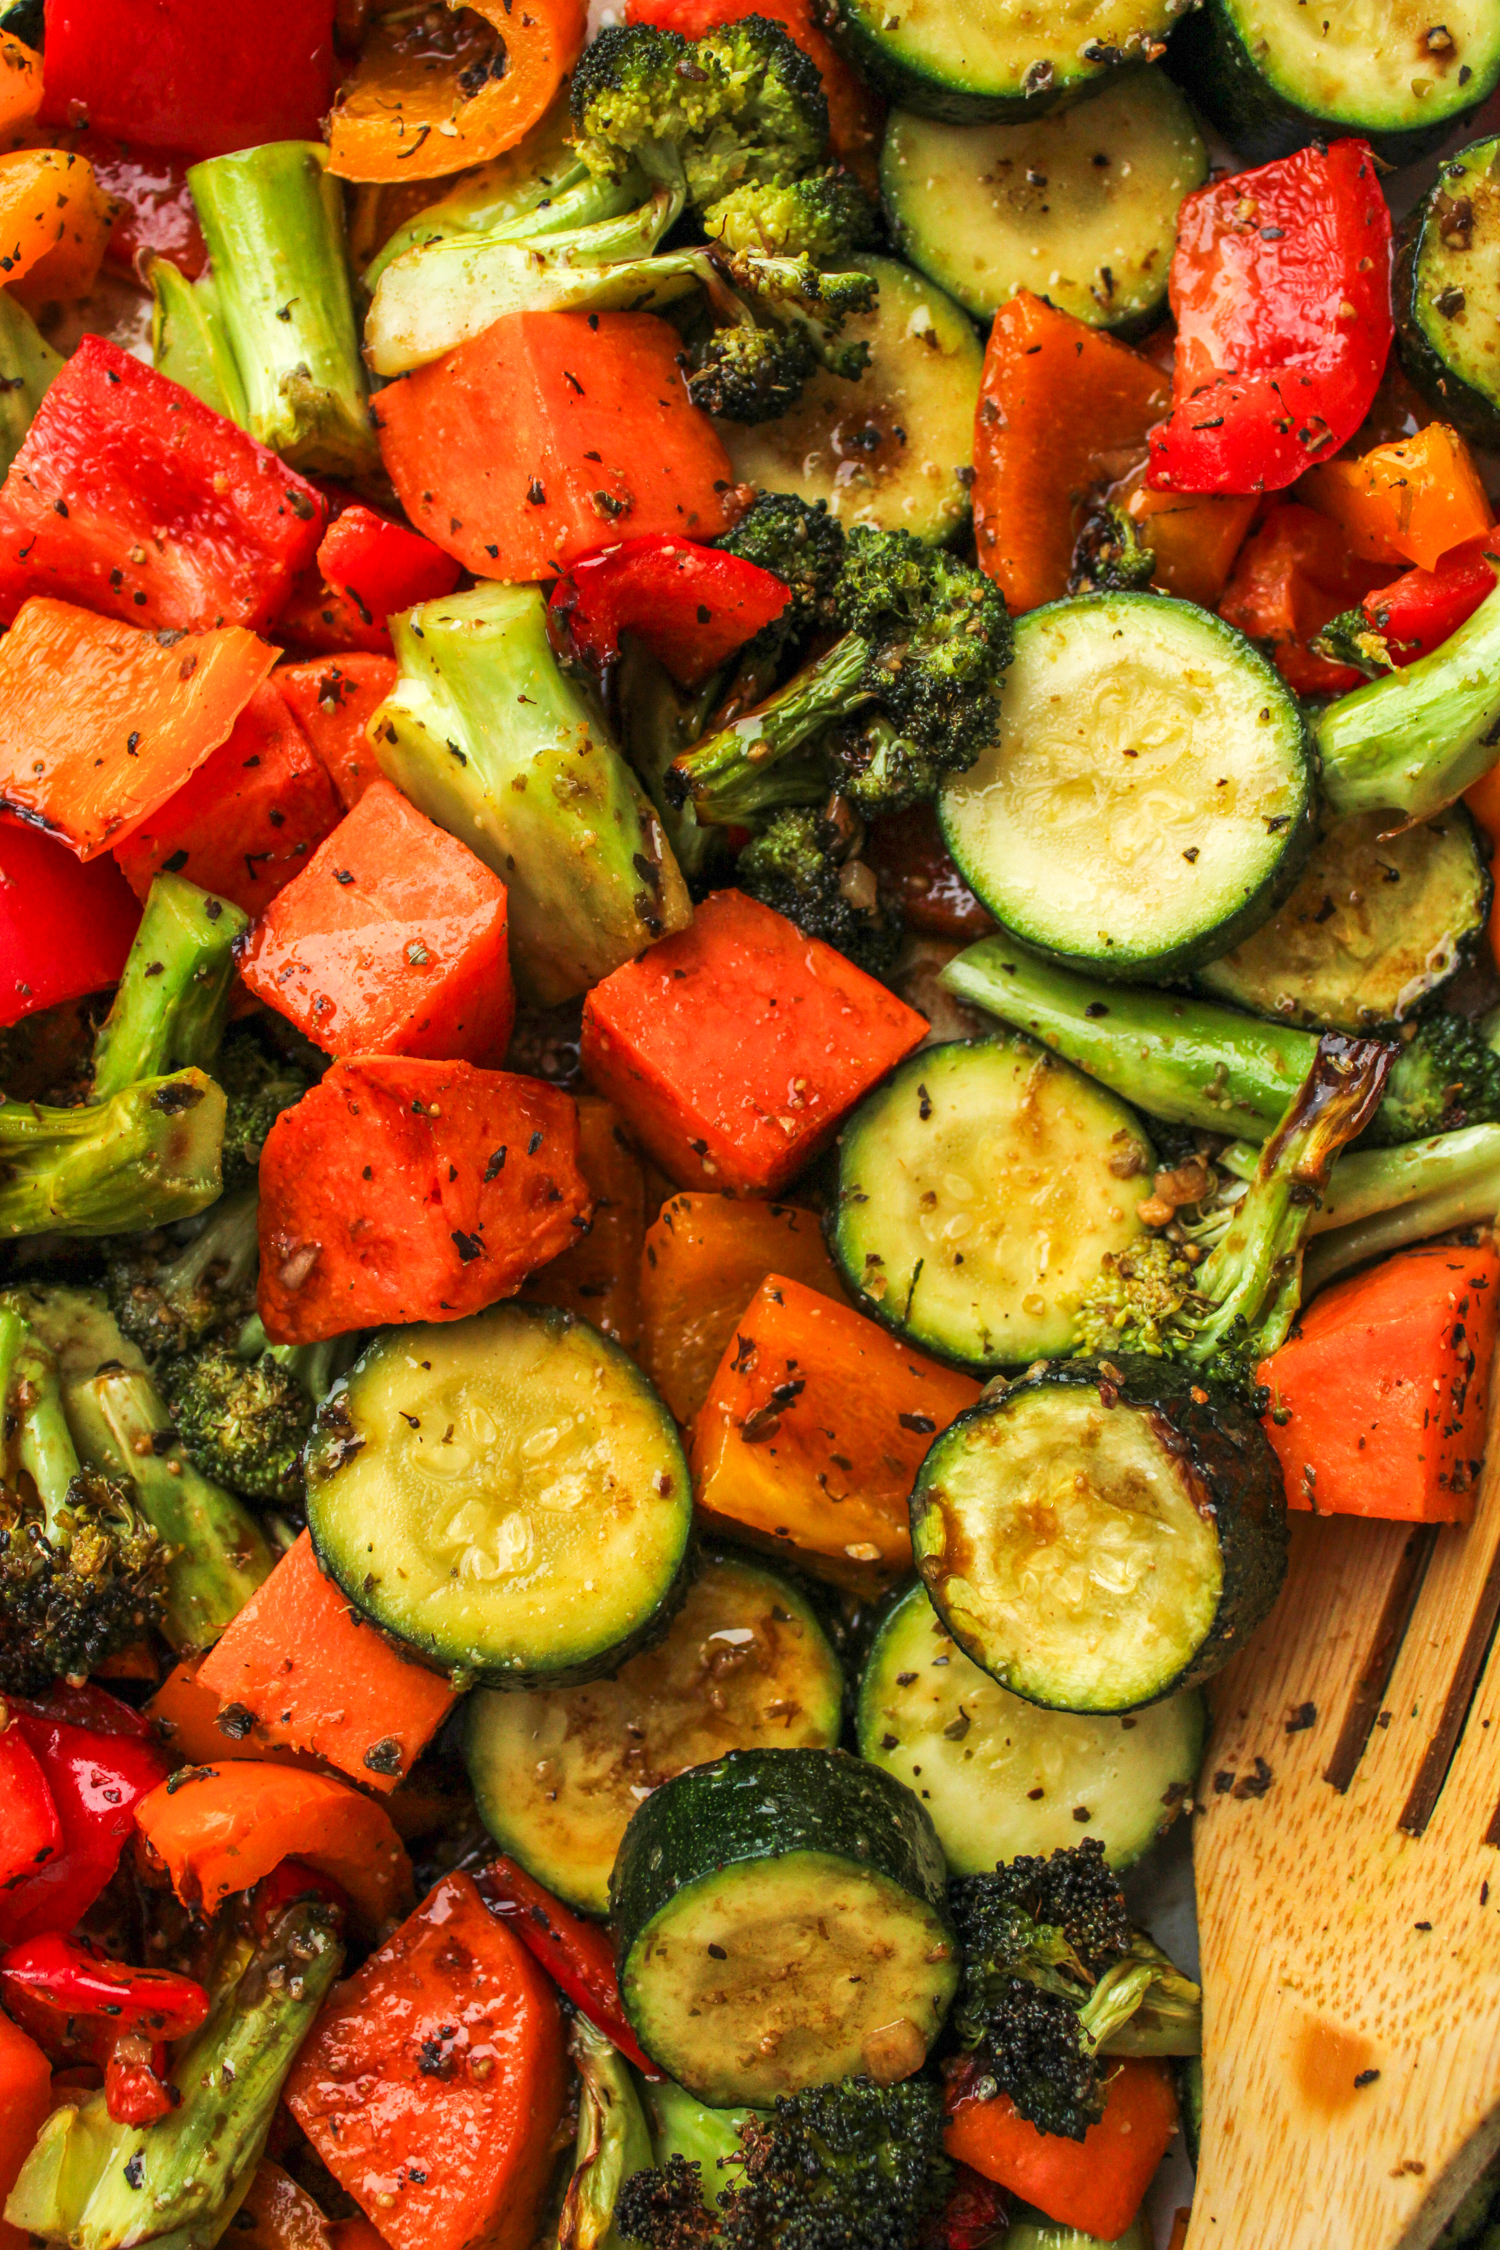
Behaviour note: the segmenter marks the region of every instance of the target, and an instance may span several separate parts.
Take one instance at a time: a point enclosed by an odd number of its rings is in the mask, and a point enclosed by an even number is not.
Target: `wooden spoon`
[[[1273,1616],[1213,1687],[1215,1718],[1200,1794],[1195,1856],[1205,1996],[1204,2138],[1186,2250],[1425,2250],[1500,2142],[1500,1657],[1491,1653],[1500,1600],[1500,1449],[1493,1427],[1475,1522],[1467,1530],[1295,1516],[1288,1581]]]

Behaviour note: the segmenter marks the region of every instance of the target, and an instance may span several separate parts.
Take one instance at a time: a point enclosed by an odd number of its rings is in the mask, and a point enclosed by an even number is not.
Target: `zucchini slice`
[[[1494,888],[1472,820],[1461,804],[1426,822],[1389,835],[1389,814],[1363,812],[1326,829],[1300,881],[1279,912],[1224,958],[1199,970],[1196,981],[1204,989],[1262,1016],[1309,1026],[1362,1033],[1400,1022],[1463,967],[1486,929]]]
[[[676,1599],[692,1519],[689,1478],[673,1418],[624,1351],[570,1312],[509,1301],[453,1324],[408,1326],[380,1333],[323,1404],[305,1458],[308,1522],[321,1561],[349,1598],[381,1627],[445,1669],[498,1685],[559,1685],[609,1674],[664,1628]]]
[[[641,2046],[680,2084],[709,2106],[769,2105],[776,2096],[864,2071],[885,2084],[919,2069],[953,1997],[958,1977],[957,1944],[947,1916],[945,1862],[931,1820],[915,1796],[879,1769],[837,1751],[766,1749],[735,1752],[669,1780],[639,1807],[622,1841],[611,1884],[622,2002]]]
[[[861,73],[896,105],[957,125],[1017,121],[1101,91],[1115,70],[1160,57],[1169,28],[1194,0],[984,0],[858,0],[837,0],[835,33]]]
[[[844,524],[906,530],[934,544],[956,537],[970,519],[969,484],[983,354],[979,338],[964,311],[930,281],[894,259],[863,258],[860,266],[880,283],[874,312],[848,321],[846,333],[869,342],[872,360],[862,376],[851,382],[821,370],[811,377],[797,405],[773,421],[756,425],[717,422],[737,482],[825,503]]]
[[[1385,164],[1404,165],[1429,154],[1500,84],[1500,16],[1491,0],[1448,0],[1436,11],[1424,0],[1338,0],[1338,6],[1310,6],[1303,0],[1205,0],[1200,11],[1187,17],[1172,44],[1172,66],[1191,98],[1246,164],[1259,165],[1314,141],[1352,135],[1365,137]]]
[[[704,1563],[660,1643],[628,1661],[615,1677],[580,1686],[519,1692],[482,1690],[470,1698],[466,1712],[465,1755],[481,1818],[498,1843],[552,1891],[586,1913],[608,1914],[610,1873],[628,1820],[645,1795],[675,1774],[741,1747],[834,1747],[841,1730],[843,1674],[808,1602],[770,1569],[744,1558],[723,1555]]]
[[[1241,1402],[1171,1362],[1128,1356],[1119,1362],[1063,1361],[991,1390],[934,1442],[910,1499],[917,1569],[940,1616],[973,1662],[1014,1693],[1050,1709],[1083,1713],[1126,1713],[1200,1683],[1218,1671],[1266,1614],[1279,1591],[1286,1565],[1287,1523],[1281,1471],[1260,1423]]]
[[[904,256],[978,318],[987,319],[1019,289],[1028,289],[1075,318],[1124,336],[1144,334],[1164,312],[1179,204],[1207,175],[1207,152],[1182,95],[1161,70],[1124,73],[1087,103],[1021,124],[955,128],[899,109],[890,116],[881,157],[881,192],[891,231]]]
[[[998,922],[1036,952],[1107,977],[1165,978],[1221,957],[1269,916],[1294,884],[1313,842],[1315,789],[1308,735],[1296,698],[1261,652],[1238,630],[1194,604],[1147,592],[1077,596],[1035,609],[1017,621],[1014,660],[1003,682],[997,742],[967,772],[946,781],[938,803],[944,838],[964,878]]]
[[[933,1821],[953,1875],[983,1874],[1021,1854],[1047,1854],[1078,1842],[1081,1829],[1101,1840],[1110,1864],[1122,1869],[1141,1857],[1190,1799],[1203,1754],[1207,1720],[1202,1695],[1192,1689],[1125,1716],[1091,1717],[1042,1709],[1008,1692],[960,1651],[919,1582],[885,1616],[872,1645],[860,1684],[857,1718],[859,1753],[917,1791]]]
[[[1481,448],[1500,449],[1500,139],[1499,135],[1473,143],[1443,163],[1436,184],[1411,212],[1401,232],[1395,279],[1395,304],[1400,355],[1407,374],[1437,412]],[[1494,35],[1500,55],[1500,10],[1493,10]]]
[[[1150,1194],[1155,1155],[1133,1112],[1113,1093],[1017,1033],[929,1048],[910,1058],[860,1107],[840,1138],[837,1198],[827,1227],[832,1253],[860,1307],[919,1346],[982,1373],[1067,1353],[1075,1346],[1077,1302],[1098,1278],[1103,1255],[1123,1249],[1143,1233],[1136,1207]]]

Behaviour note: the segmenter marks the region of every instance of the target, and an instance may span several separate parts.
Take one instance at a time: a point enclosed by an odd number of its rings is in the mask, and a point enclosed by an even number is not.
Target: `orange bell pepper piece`
[[[52,2104],[51,2072],[46,2056],[27,2034],[0,2011],[0,2212]],[[0,2217],[0,2250],[30,2250],[31,2236]]]
[[[1106,2081],[1104,2114],[1080,2143],[1060,2134],[1045,2134],[1020,2115],[1007,2095],[959,2101],[945,2128],[946,2153],[1033,2204],[1060,2225],[1112,2244],[1129,2227],[1178,2121],[1170,2066],[1156,2060],[1124,2060],[1114,2065]]]
[[[268,1762],[236,1761],[180,1772],[150,1792],[135,1809],[139,1831],[168,1872],[179,1899],[212,1917],[226,1897],[254,1886],[289,1857],[330,1878],[344,1890],[367,1932],[374,1932],[409,1903],[412,1885],[407,1853],[384,1808],[345,1781]]]
[[[0,33],[0,131],[12,130],[34,116],[41,103],[43,87],[42,59],[39,53],[9,33]]]
[[[860,1588],[912,1565],[907,1497],[933,1439],[980,1396],[980,1384],[912,1350],[874,1322],[781,1274],[770,1274],[742,1313],[692,1429],[691,1460],[698,1503],[731,1534],[785,1553],[821,1576]]]
[[[1259,495],[1187,494],[1153,490],[1142,481],[1118,500],[1155,558],[1153,584],[1169,594],[1212,608],[1218,604],[1260,503]]]
[[[1077,529],[1075,510],[1092,488],[1125,473],[1134,453],[1145,463],[1147,430],[1168,410],[1171,380],[1143,356],[1022,290],[998,309],[987,348],[975,427],[973,499],[979,564],[1001,586],[1012,612],[1020,613],[1066,594]]]
[[[86,293],[95,279],[107,245],[113,204],[99,187],[90,163],[78,155],[45,147],[0,154],[0,275],[6,287],[28,308]]]
[[[167,800],[229,735],[241,712],[276,660],[277,651],[243,627],[223,627],[162,643],[154,633],[109,620],[66,602],[37,595],[26,602],[0,645],[0,806],[60,836],[85,861],[122,841]]]
[[[1392,563],[1407,561],[1432,571],[1445,553],[1485,534],[1495,519],[1469,447],[1455,429],[1436,421],[1412,436],[1376,448],[1354,460],[1333,461],[1311,470],[1298,487],[1298,495],[1342,525],[1353,549],[1370,561]]]
[[[364,651],[280,666],[273,680],[309,738],[314,751],[327,770],[347,811],[382,774],[366,734],[368,722],[395,686],[399,668],[393,657]]]
[[[594,1203],[589,1227],[562,1254],[527,1278],[520,1293],[523,1299],[572,1311],[634,1354],[640,1348],[642,1320],[642,1251],[645,1229],[645,1181],[642,1165],[612,1105],[596,1096],[580,1095],[576,1101],[579,1134],[578,1165]]]
[[[641,1270],[644,1368],[680,1423],[690,1423],[704,1403],[716,1370],[752,1299],[769,1273],[781,1274],[842,1305],[849,1301],[828,1252],[815,1213],[803,1208],[702,1192],[677,1195],[666,1202],[646,1235]]]
[[[377,21],[331,115],[329,170],[337,176],[365,182],[402,182],[442,176],[490,159],[518,143],[548,108],[584,45],[587,13],[580,0],[529,0],[517,11],[510,0],[449,0],[455,20],[433,24],[433,10]]]

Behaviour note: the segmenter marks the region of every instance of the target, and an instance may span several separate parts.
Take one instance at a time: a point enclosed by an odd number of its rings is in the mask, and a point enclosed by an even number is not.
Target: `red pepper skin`
[[[491,1911],[504,1920],[576,2008],[641,2072],[654,2081],[663,2075],[638,2046],[620,2004],[612,1943],[603,1926],[580,1919],[506,1856],[491,1862],[475,1880]]]
[[[995,923],[961,877],[944,844],[933,807],[923,804],[881,818],[872,825],[863,857],[876,874],[883,892],[889,892],[900,906],[911,930],[967,944],[993,933]]]
[[[139,1968],[104,1957],[89,1941],[49,1931],[18,1944],[0,1956],[0,1989],[12,2013],[13,1996],[19,1993],[58,2016],[99,2020],[111,2034],[136,2031],[157,2042],[182,2038],[197,2030],[207,2018],[209,1997],[203,1986],[191,1978],[166,1970]]]
[[[140,907],[112,862],[104,858],[84,865],[59,841],[35,829],[7,824],[0,826],[0,1025],[11,1025],[35,1011],[103,989],[118,980],[140,917]]]
[[[13,1708],[13,1720],[36,1755],[60,1820],[62,1852],[39,1870],[0,1895],[0,1943],[10,1946],[46,1931],[71,1929],[103,1891],[134,1828],[134,1808],[170,1771],[169,1762],[133,1712],[131,1729],[103,1732],[97,1724],[80,1725],[52,1716],[50,1707]],[[51,1702],[66,1709],[74,1696],[108,1706],[115,1702],[100,1691],[66,1691]]]
[[[142,250],[168,258],[188,280],[197,279],[209,262],[185,173],[193,159],[164,150],[149,150],[89,129],[68,136],[68,148],[88,161],[102,190],[113,199],[115,208],[105,253],[108,265],[133,276],[137,254]]]
[[[1262,524],[1241,550],[1219,606],[1219,615],[1265,645],[1279,671],[1300,696],[1340,695],[1361,685],[1362,673],[1316,654],[1309,644],[1327,623],[1365,600],[1384,599],[1382,580],[1387,566],[1369,563],[1352,553],[1342,529],[1326,517],[1296,501],[1280,501],[1268,508]]]
[[[257,1932],[262,1938],[267,1937],[281,1916],[293,1905],[310,1897],[321,1899],[337,1914],[342,1925],[347,1925],[352,1911],[348,1895],[335,1880],[296,1858],[289,1858],[281,1861],[255,1888],[252,1904],[253,1920]]]
[[[363,612],[352,597],[330,586],[314,563],[298,576],[272,628],[272,637],[289,649],[323,655],[362,653],[391,656],[394,648],[384,621]]]
[[[451,593],[463,575],[461,565],[426,538],[356,502],[342,510],[326,532],[317,554],[317,566],[328,586],[352,599],[366,624],[383,620],[392,614]]]
[[[737,648],[781,614],[791,596],[783,580],[737,556],[669,534],[643,536],[578,560],[554,588],[550,601],[554,620],[566,629],[578,654],[588,663],[602,667],[618,657],[620,632],[635,633],[683,687],[701,685]]]
[[[1009,2200],[1004,2189],[961,2162],[953,2162],[945,2206],[923,2231],[923,2250],[983,2250],[1000,2235],[1008,2222]]]
[[[5,1809],[0,1824],[0,1896],[9,1891],[60,1855],[63,1848],[63,1830],[42,1767],[19,1725],[9,1722],[0,1733],[0,1805]]]
[[[1432,571],[1414,568],[1365,596],[1361,606],[1372,627],[1384,637],[1391,657],[1398,666],[1406,666],[1437,647],[1455,632],[1494,590],[1500,553],[1494,535],[1487,535],[1450,551]]]
[[[199,630],[222,624],[261,628],[280,610],[298,572],[312,559],[328,516],[323,495],[231,422],[106,339],[88,334],[51,385],[0,492],[0,618],[10,622],[29,594],[50,594],[140,627]]]
[[[88,125],[97,131],[204,159],[268,141],[319,138],[322,113],[329,107],[334,89],[333,0],[195,0],[48,0],[43,118],[51,124]]]
[[[1148,483],[1154,490],[1238,494],[1284,489],[1317,462],[1330,458],[1359,428],[1373,402],[1392,342],[1392,225],[1367,142],[1346,138],[1323,150],[1313,145],[1263,167],[1212,183],[1186,198],[1180,211],[1169,293],[1178,328],[1172,414],[1151,432]]]
[[[112,2042],[104,2066],[104,2086],[107,2114],[115,2122],[140,2128],[154,2123],[171,2112],[177,2098],[167,2081],[168,2058],[165,2042],[150,2040],[137,2033],[122,2033]]]

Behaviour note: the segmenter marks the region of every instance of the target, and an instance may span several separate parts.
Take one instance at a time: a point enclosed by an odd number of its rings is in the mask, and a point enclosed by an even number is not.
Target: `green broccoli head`
[[[751,424],[774,420],[795,404],[817,358],[801,329],[762,328],[749,321],[719,328],[693,350],[687,384],[690,397],[700,409],[721,418]]]
[[[1122,1892],[1097,1838],[1057,1851],[1048,1859],[1024,1855],[986,1875],[959,1879],[950,1888],[950,1904],[963,1951],[964,1976],[952,2023],[975,2063],[1038,2129],[1080,2141],[1103,2113],[1102,2073],[1081,2012],[1098,1980],[1128,1953],[1133,1938]]]
[[[1119,507],[1107,504],[1099,506],[1086,520],[1075,546],[1069,586],[1070,594],[1142,590],[1150,586],[1156,567],[1155,552],[1144,544],[1133,520]]]
[[[809,259],[817,265],[832,265],[857,251],[873,247],[878,235],[873,209],[852,175],[838,168],[797,180],[769,185],[742,185],[703,212],[704,231],[732,257]]]
[[[861,271],[826,272],[806,257],[769,257],[743,254],[728,261],[728,276],[750,308],[790,334],[800,336],[811,355],[809,369],[818,364],[844,380],[858,380],[870,363],[870,345],[866,339],[842,337],[847,317],[872,311],[879,288],[873,276]]]
[[[1194,1298],[1194,1266],[1178,1245],[1160,1235],[1150,1235],[1102,1258],[1099,1277],[1085,1293],[1077,1312],[1078,1350],[1090,1356],[1142,1353],[1152,1357],[1172,1356],[1181,1343],[1179,1324]]]
[[[796,807],[779,810],[740,853],[735,878],[737,887],[795,923],[805,934],[825,941],[871,975],[883,978],[893,966],[905,931],[900,910],[879,901],[874,874],[858,857],[839,857],[840,828],[818,809]]]
[[[247,1359],[228,1343],[215,1342],[174,1359],[162,1372],[162,1391],[185,1453],[202,1474],[251,1500],[278,1507],[297,1509],[304,1491],[299,1459],[313,1422],[315,1402],[296,1372],[267,1350]]]
[[[866,644],[865,689],[901,732],[913,736],[943,770],[964,771],[995,737],[1000,682],[1014,652],[1011,622],[1001,590],[979,569],[902,531],[881,531],[857,524],[850,532],[835,600],[842,629]]]
[[[685,177],[689,199],[699,209],[722,200],[743,184],[767,185],[795,180],[819,165],[827,142],[828,114],[818,69],[780,26],[753,15],[713,29],[692,43],[674,32],[644,25],[605,28],[586,50],[572,76],[571,104],[578,154],[596,176],[619,179],[636,163],[651,177]]]
[[[224,1037],[211,1072],[225,1093],[227,1106],[222,1159],[224,1185],[226,1193],[256,1180],[263,1145],[278,1115],[295,1104],[315,1081],[316,1073],[282,1057],[251,1023],[234,1026]]]
[[[134,1507],[124,1484],[81,1470],[71,1477],[50,1511],[9,1484],[0,1495],[0,1694],[43,1694],[55,1679],[85,1677],[106,1657],[139,1640],[161,1615],[171,1550]]]
[[[717,541],[718,546],[773,573],[788,585],[792,597],[785,612],[763,633],[778,635],[778,646],[802,639],[834,624],[833,595],[843,561],[845,538],[841,522],[829,514],[825,500],[810,504],[791,494],[763,492],[736,524]]]
[[[235,1333],[254,1310],[258,1260],[257,1199],[253,1190],[243,1189],[214,1205],[184,1246],[157,1234],[126,1238],[114,1245],[106,1266],[106,1295],[125,1336],[156,1364],[198,1347],[210,1338]]]
[[[1379,1111],[1363,1137],[1368,1145],[1393,1145],[1466,1126],[1500,1122],[1500,1055],[1488,1044],[1474,1022],[1440,1010],[1420,1018],[1410,1038],[1396,1051]]]
[[[777,2098],[774,2114],[742,2125],[739,2154],[720,2160],[729,2183],[716,2199],[717,2214],[703,2206],[700,2165],[675,2154],[665,2167],[637,2173],[624,2183],[615,2213],[616,2229],[623,2238],[652,2250],[916,2250],[932,2217],[941,2209],[949,2169],[942,2152],[942,2104],[937,2088],[922,2078],[882,2088],[863,2076]]]

